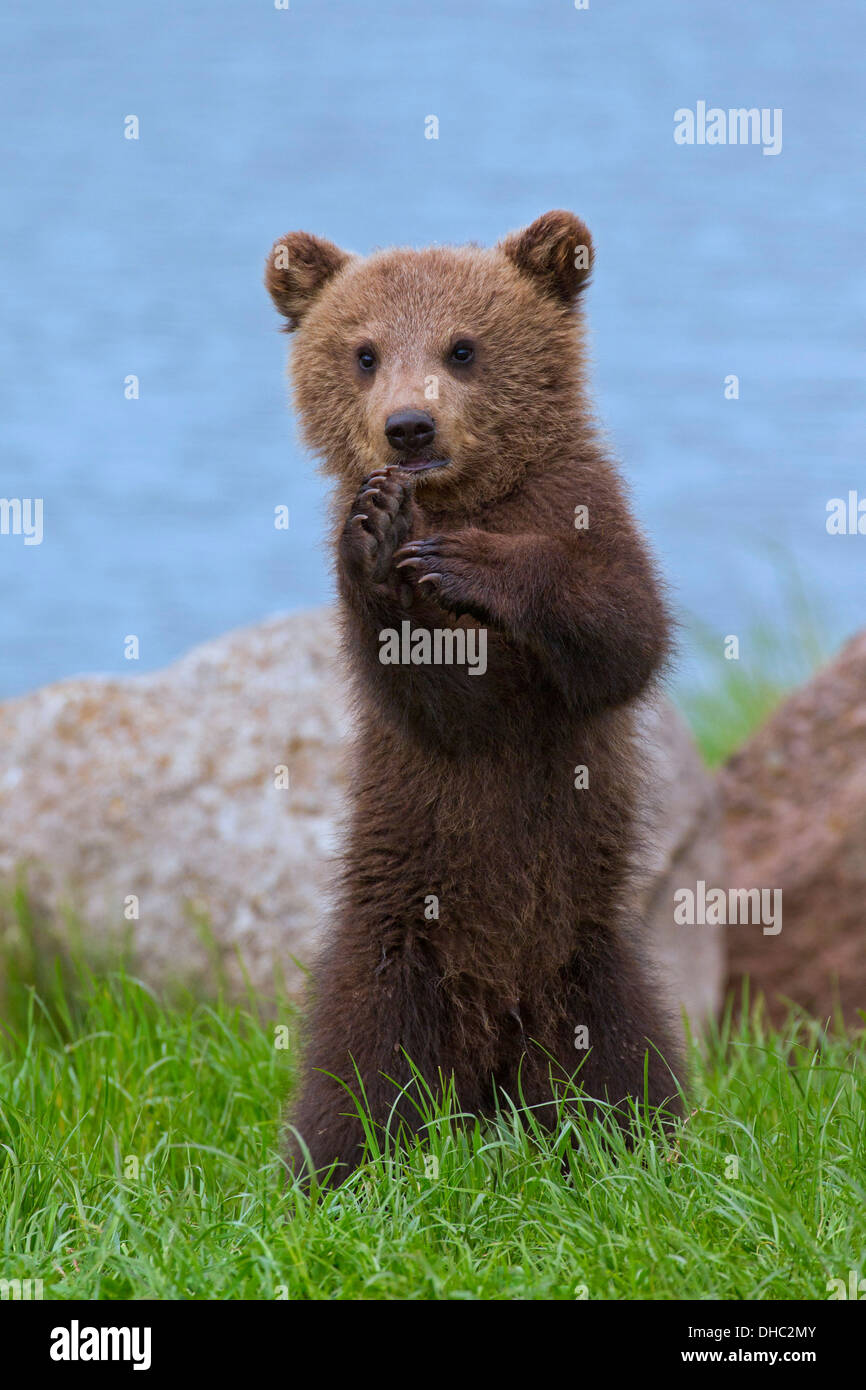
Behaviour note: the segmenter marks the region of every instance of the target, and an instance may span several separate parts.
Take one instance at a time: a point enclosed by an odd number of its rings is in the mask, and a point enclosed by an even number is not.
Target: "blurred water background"
[[[321,541],[325,488],[296,440],[283,375],[286,341],[260,283],[264,257],[278,233],[306,227],[361,253],[384,244],[493,240],[551,207],[571,207],[589,223],[599,252],[589,300],[598,406],[687,625],[678,682],[701,680],[712,658],[688,636],[692,620],[718,652],[723,636],[766,624],[783,646],[794,642],[791,586],[812,604],[828,648],[865,621],[866,536],[829,537],[824,526],[827,499],[866,489],[860,395],[866,301],[862,71],[866,13],[858,0],[795,7],[777,0],[716,6],[688,0],[595,0],[582,12],[569,0],[408,3],[295,0],[283,11],[270,0],[153,0],[139,6],[6,0],[0,48],[3,161],[0,375],[0,496],[44,498],[43,544],[0,535],[0,698],[69,674],[153,669],[228,628],[326,599],[330,583]],[[675,109],[708,105],[783,109],[783,148],[774,158],[754,146],[678,146],[673,139]],[[124,660],[125,635],[139,635],[140,661]],[[274,506],[290,507],[290,530],[274,529]],[[140,140],[124,139],[124,117],[139,117]],[[725,400],[724,378],[739,376],[740,400]],[[140,378],[140,399],[124,399],[127,375]],[[439,140],[425,140],[425,117],[439,117]]]

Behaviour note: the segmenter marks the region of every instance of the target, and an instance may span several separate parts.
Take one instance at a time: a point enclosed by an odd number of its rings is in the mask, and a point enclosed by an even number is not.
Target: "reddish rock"
[[[866,635],[864,631],[847,644],[838,657],[786,701],[721,772],[726,847],[732,886],[782,889],[782,932],[765,936],[760,926],[727,926],[730,982],[739,995],[744,977],[750,977],[752,992],[763,991],[775,1021],[784,1017],[788,998],[826,1021],[841,1007],[845,1025],[859,1026],[858,1010],[866,1010]]]

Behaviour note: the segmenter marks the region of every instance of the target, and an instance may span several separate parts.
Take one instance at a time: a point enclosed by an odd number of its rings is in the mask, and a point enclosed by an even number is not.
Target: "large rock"
[[[270,620],[209,642],[157,674],[117,679],[94,677],[65,680],[0,706],[0,874],[7,878],[22,864],[38,906],[52,913],[69,904],[88,929],[100,935],[131,932],[138,969],[156,983],[174,976],[213,984],[215,961],[196,924],[206,922],[229,981],[239,983],[238,947],[256,985],[271,986],[275,962],[293,988],[302,975],[292,956],[308,963],[321,926],[327,858],[331,854],[341,786],[338,750],[345,721],[332,664],[334,641],[318,613],[303,613]],[[139,920],[125,920],[125,900],[137,896]],[[278,786],[280,766],[289,768],[289,787]]]
[[[826,1021],[840,1005],[846,1025],[858,1024],[857,1010],[866,1009],[866,631],[850,641],[836,659],[786,701],[721,772],[725,819],[725,837],[733,884],[782,890],[782,931],[777,935],[764,935],[760,927],[727,927],[732,983],[739,992],[744,977],[750,977],[752,990],[765,993],[772,1018],[782,1018],[789,998]]]
[[[117,679],[94,677],[66,680],[0,706],[0,874],[9,881],[24,866],[36,905],[60,922],[66,906],[96,935],[131,934],[138,970],[157,984],[174,977],[213,984],[215,947],[224,976],[235,987],[242,981],[238,952],[257,987],[269,988],[277,968],[292,989],[300,983],[323,926],[343,787],[340,746],[346,728],[333,613],[324,609],[276,618],[212,641],[157,674]],[[719,934],[673,927],[672,893],[697,867],[721,874],[718,839],[713,829],[711,784],[681,720],[668,702],[644,710],[643,731],[653,803],[645,816],[651,860],[641,899],[652,941],[676,1000],[697,1018],[716,1007],[723,978]],[[278,786],[280,765],[289,768],[289,789]],[[199,923],[207,922],[214,947],[203,944]]]

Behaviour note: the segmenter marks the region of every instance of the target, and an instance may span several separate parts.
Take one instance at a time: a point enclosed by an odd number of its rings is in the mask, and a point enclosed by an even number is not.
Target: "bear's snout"
[[[413,409],[404,409],[391,414],[386,420],[384,432],[388,441],[394,449],[402,453],[417,453],[434,442],[435,434],[435,425],[432,417],[426,412]]]

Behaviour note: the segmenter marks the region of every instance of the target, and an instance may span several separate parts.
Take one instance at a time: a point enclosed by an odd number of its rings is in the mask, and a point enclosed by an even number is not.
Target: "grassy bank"
[[[380,1156],[340,1191],[315,1202],[283,1184],[276,1157],[281,1104],[292,1083],[294,1049],[275,1047],[275,1025],[254,997],[242,1007],[177,999],[165,1007],[144,985],[121,972],[97,980],[80,970],[37,995],[21,986],[0,1039],[2,1279],[42,1279],[45,1298],[456,1299],[825,1298],[827,1281],[861,1267],[866,1180],[866,1074],[863,1041],[830,1040],[813,1024],[769,1034],[757,1022],[721,1032],[703,1054],[693,1046],[688,1118],[671,1150],[648,1130],[635,1153],[605,1152],[592,1125],[578,1122],[582,1147],[560,1171],[568,1140],[534,1138],[509,1118],[453,1136],[447,1123],[434,1123],[420,1148],[402,1162]]]

